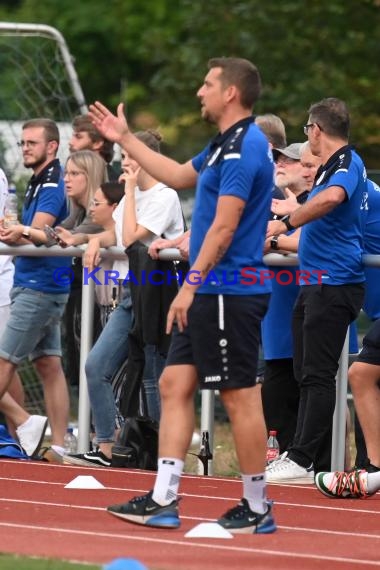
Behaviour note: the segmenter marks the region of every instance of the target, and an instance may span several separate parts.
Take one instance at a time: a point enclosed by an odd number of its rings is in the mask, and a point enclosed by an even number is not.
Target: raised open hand
[[[110,110],[97,100],[96,102],[89,107],[89,116],[93,124],[104,137],[109,140],[116,143],[121,144],[123,137],[128,134],[129,129],[124,112],[124,104],[120,102],[117,108],[117,114],[112,114]]]

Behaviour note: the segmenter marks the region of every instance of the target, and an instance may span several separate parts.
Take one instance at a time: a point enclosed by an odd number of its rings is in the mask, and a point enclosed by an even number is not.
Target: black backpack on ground
[[[159,426],[157,422],[145,416],[127,417],[115,444],[112,449],[112,467],[135,468],[147,470],[157,471],[158,453],[158,434]]]

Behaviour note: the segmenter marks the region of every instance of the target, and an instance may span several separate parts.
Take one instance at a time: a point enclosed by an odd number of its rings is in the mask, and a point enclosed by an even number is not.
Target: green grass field
[[[57,560],[47,559],[35,559],[10,555],[4,555],[0,554],[0,570],[78,570],[100,570],[101,567],[97,565],[82,564],[65,562]]]

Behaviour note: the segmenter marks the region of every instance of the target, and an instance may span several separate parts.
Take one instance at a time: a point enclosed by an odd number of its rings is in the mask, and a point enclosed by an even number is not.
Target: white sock
[[[254,474],[246,475],[242,474],[243,486],[243,497],[248,501],[250,509],[254,512],[261,514],[265,513],[269,509],[266,500],[266,486],[265,473],[260,473],[258,474]]]
[[[372,473],[368,473],[367,486],[367,488],[369,493],[373,493],[379,490],[380,490],[380,471]]]
[[[158,461],[158,472],[156,478],[152,497],[154,501],[163,506],[169,504],[177,498],[179,485],[184,465],[184,461],[174,458],[160,458]]]
[[[64,448],[60,446],[56,445],[51,445],[51,448],[58,454],[63,457],[64,453]]]

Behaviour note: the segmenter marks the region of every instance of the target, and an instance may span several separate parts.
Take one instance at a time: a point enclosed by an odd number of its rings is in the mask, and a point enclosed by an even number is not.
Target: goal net
[[[49,26],[29,24],[17,24],[0,22],[0,62],[1,78],[0,101],[0,167],[6,172],[8,180],[19,181],[22,187],[24,179],[30,178],[31,172],[23,167],[22,156],[17,143],[20,139],[23,122],[31,118],[46,117],[55,120],[59,127],[61,139],[59,157],[63,163],[69,153],[68,142],[71,135],[71,123],[74,116],[88,112],[69,50],[63,37],[56,29]],[[44,402],[41,384],[28,360],[24,361],[18,369],[23,381],[26,398],[26,407],[33,413],[44,413]]]
[[[68,153],[68,140],[71,134],[71,122],[74,116],[87,111],[83,93],[66,42],[58,30],[49,26],[33,24],[16,24],[0,22],[0,59],[1,79],[0,102],[0,164],[11,179],[17,180],[24,174],[30,177],[30,172],[24,172],[21,154],[17,144],[20,139],[22,122],[31,118],[46,117],[55,120],[59,125],[61,137],[60,158],[64,159]]]

